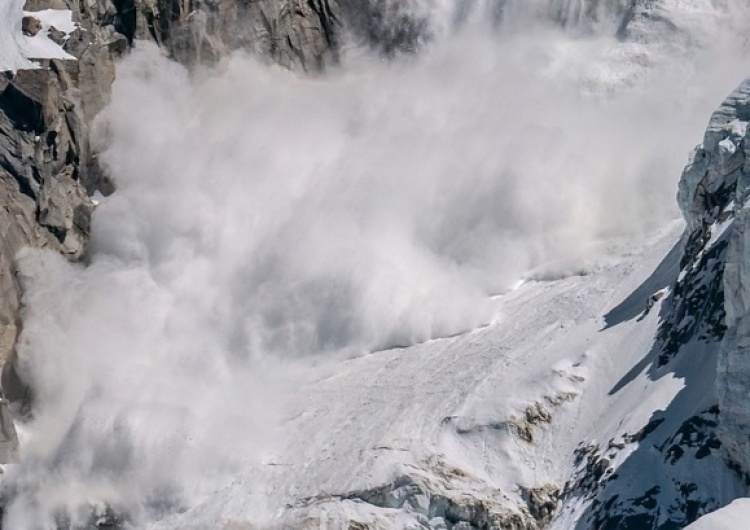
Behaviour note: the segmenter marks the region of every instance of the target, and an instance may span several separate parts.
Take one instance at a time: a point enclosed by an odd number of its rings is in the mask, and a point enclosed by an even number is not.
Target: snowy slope
[[[686,530],[735,530],[750,521],[750,499],[737,499],[727,506],[710,514],[702,517],[694,523],[688,526]]]
[[[4,0],[0,6],[0,71],[4,71],[38,67],[32,60],[37,59],[64,59],[71,60],[75,59],[47,36],[48,29],[52,26],[65,33],[69,33],[75,29],[71,10],[56,10],[50,9],[33,13],[24,13],[23,8],[25,0]],[[23,35],[21,29],[21,21],[25,14],[35,15],[42,23],[42,29],[33,37]]]
[[[620,503],[640,497],[646,499],[615,513],[646,514],[637,528],[651,528],[649,517],[683,526],[693,508],[694,517],[748,491],[741,481],[724,464],[712,444],[693,439],[694,448],[707,453],[697,459],[689,453],[683,461],[673,453],[679,449],[685,422],[716,404],[711,392],[716,362],[711,352],[694,352],[693,358],[655,374],[653,348],[661,306],[659,301],[645,315],[649,296],[668,288],[677,271],[675,250],[683,225],[675,225],[644,250],[623,257],[621,262],[584,276],[574,276],[552,282],[528,282],[496,300],[495,318],[490,326],[450,339],[438,339],[409,349],[384,351],[347,362],[335,374],[301,390],[289,412],[293,419],[278,433],[279,447],[262,466],[248,471],[231,486],[211,497],[202,505],[153,528],[230,528],[233,521],[297,527],[306,521],[310,528],[345,528],[352,521],[370,525],[368,528],[417,528],[432,518],[432,528],[438,528],[440,515],[455,524],[460,520],[478,523],[471,515],[445,515],[446,497],[458,505],[481,501],[490,513],[506,518],[514,514],[531,529],[546,518],[528,502],[530,491],[552,493],[546,502],[561,509],[550,529],[595,527],[586,517],[607,519],[590,504],[600,495],[604,501],[620,495]],[[607,458],[600,475],[582,469],[577,453],[594,468]],[[657,448],[665,439],[679,448]],[[270,497],[279,503],[267,506]]]

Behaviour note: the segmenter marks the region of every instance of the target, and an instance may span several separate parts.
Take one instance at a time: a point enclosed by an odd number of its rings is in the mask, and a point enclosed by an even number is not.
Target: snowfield
[[[57,59],[74,60],[75,58],[67,53],[47,36],[48,29],[52,26],[65,33],[73,32],[76,27],[72,20],[72,12],[68,10],[56,10],[50,9],[38,12],[28,13],[23,11],[25,0],[4,0],[0,5],[0,71],[14,71],[19,69],[38,68],[37,64],[32,61],[36,59]],[[32,15],[38,18],[42,24],[42,29],[33,37],[23,35],[21,21],[25,15]]]
[[[199,506],[151,528],[234,528],[233,522],[254,521],[273,526],[308,524],[310,528],[343,529],[348,521],[358,521],[373,529],[420,528],[430,519],[430,500],[409,495],[407,487],[379,505],[371,500],[377,496],[350,492],[371,492],[390,484],[395,491],[407,476],[436,496],[482,499],[494,510],[514,512],[527,505],[522,488],[561,489],[577,475],[577,464],[572,457],[583,444],[607,458],[606,474],[612,476],[635,465],[644,471],[630,475],[625,484],[611,483],[619,495],[638,494],[660,487],[654,497],[663,508],[662,522],[668,520],[670,505],[679,512],[679,484],[707,481],[712,485],[695,496],[710,505],[746,493],[746,487],[715,456],[684,465],[664,462],[662,454],[648,449],[660,437],[667,439],[688,418],[713,405],[714,357],[693,355],[671,368],[655,373],[653,347],[663,296],[646,312],[649,296],[668,289],[675,276],[682,223],[675,223],[650,245],[592,273],[550,281],[529,281],[495,300],[495,318],[491,325],[457,337],[435,340],[409,348],[383,351],[348,361],[315,384],[301,389],[288,408],[289,420],[276,436],[278,450],[265,456],[265,465],[252,469]],[[591,528],[586,518],[591,506],[573,490],[548,528],[562,530]],[[648,438],[634,442],[632,438],[656,419],[659,423]]]

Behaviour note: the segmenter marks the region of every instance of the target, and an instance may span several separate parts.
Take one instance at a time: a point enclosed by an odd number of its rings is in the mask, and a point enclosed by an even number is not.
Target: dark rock
[[[522,497],[525,501],[530,514],[542,525],[546,525],[551,519],[557,507],[560,488],[554,485],[547,485],[539,488],[521,488]]]
[[[53,26],[51,26],[48,31],[48,37],[54,42],[60,46],[63,46],[65,42],[66,33],[59,30]]]
[[[24,16],[22,20],[22,31],[24,35],[32,37],[37,35],[42,28],[42,25],[40,20],[33,16]]]
[[[17,277],[16,255],[25,247],[54,249],[71,260],[80,260],[86,253],[93,204],[87,196],[100,187],[111,193],[111,185],[99,166],[89,144],[89,127],[95,115],[107,104],[114,75],[113,52],[109,47],[114,33],[97,25],[98,15],[92,17],[91,4],[80,5],[64,0],[27,0],[26,10],[71,9],[79,27],[69,35],[51,27],[48,36],[79,60],[64,61],[58,60],[39,61],[39,68],[0,75],[0,290],[4,294],[0,300],[0,370],[3,390],[8,400],[21,402],[21,410],[26,410],[33,393],[19,375],[15,345],[22,326],[19,315],[22,286]],[[23,19],[26,33],[37,33],[41,25],[34,16]]]

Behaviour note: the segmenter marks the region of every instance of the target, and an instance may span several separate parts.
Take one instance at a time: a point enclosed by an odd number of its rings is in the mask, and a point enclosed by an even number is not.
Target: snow
[[[70,33],[76,30],[77,26],[72,19],[72,11],[68,10],[49,9],[31,12],[25,12],[25,14],[34,16],[41,21],[44,28],[46,29],[52,26],[65,33]]]
[[[134,398],[132,389],[144,384],[141,366],[156,374],[151,356],[129,354],[143,350],[152,337],[148,332],[139,334],[143,342],[121,350],[127,353],[125,367],[136,368],[132,385],[122,370],[114,370],[111,377],[96,373],[103,386],[126,390],[110,394],[122,401],[95,401],[84,408],[85,422],[105,450],[121,418],[132,420],[133,438],[139,442],[163,436],[166,430],[149,429],[143,409],[157,409],[151,416],[159,419],[161,409],[174,408],[163,415],[184,424],[180,416],[189,417],[181,406],[184,395],[200,396],[189,405],[208,413],[195,422],[210,443],[184,460],[191,473],[177,474],[178,464],[151,466],[155,475],[196,476],[204,489],[174,508],[175,516],[155,524],[151,528],[218,528],[270,523],[281,527],[298,528],[296,516],[317,518],[322,528],[346,528],[349,520],[358,520],[373,529],[424,528],[425,513],[418,513],[419,498],[405,508],[392,500],[402,498],[403,491],[394,491],[384,506],[368,502],[354,494],[387,486],[405,475],[428,486],[431,491],[450,498],[468,498],[515,512],[526,503],[518,487],[535,488],[550,485],[559,489],[582,474],[573,456],[584,444],[603,456],[614,471],[624,470],[623,481],[600,485],[608,498],[634,499],[653,487],[662,488],[657,503],[669,510],[678,481],[687,488],[690,478],[701,485],[704,504],[712,509],[747,491],[710,450],[708,458],[688,456],[680,469],[666,469],[663,447],[669,447],[684,422],[715,404],[713,392],[715,353],[711,345],[693,344],[667,369],[657,372],[654,367],[655,339],[664,304],[677,271],[677,245],[684,226],[676,222],[642,249],[627,252],[594,267],[580,267],[578,261],[557,261],[530,271],[505,294],[493,297],[490,325],[405,348],[380,351],[350,360],[289,361],[290,370],[318,374],[294,390],[284,409],[284,421],[253,437],[238,435],[232,423],[253,423],[264,393],[274,391],[261,385],[257,393],[229,391],[210,382],[228,379],[190,376],[188,387],[181,387],[181,376],[170,380],[194,350],[184,347],[199,334],[186,333],[177,343],[175,362],[164,363],[166,377],[153,386],[161,394],[177,396],[176,405],[152,397],[148,391]],[[276,441],[269,453],[261,443],[262,458],[241,464],[235,479],[220,491],[205,491],[217,486],[209,478],[213,452],[242,451],[256,437]],[[567,498],[550,529],[595,528],[584,518],[592,498],[599,498],[599,490],[589,496]],[[138,175],[167,189],[175,210],[185,207],[192,219],[195,204],[205,212],[208,202],[188,200],[190,179],[182,178],[179,186],[168,186],[169,180],[149,179],[149,162],[138,157]],[[621,84],[641,66],[634,60],[634,70],[624,70],[618,62],[614,68],[590,69],[581,64],[583,78],[596,77],[604,86]],[[564,68],[573,58],[589,56],[578,52],[582,46],[599,46],[580,39],[561,52],[548,75],[556,79],[568,70],[578,75],[579,68]],[[200,109],[184,103],[171,88],[164,92],[199,125],[201,144],[209,137],[213,153],[220,137],[200,120]],[[177,428],[178,436],[160,445],[143,445],[170,452],[191,452],[199,443]],[[115,334],[96,332],[108,341],[125,343],[118,334],[130,334],[126,321],[106,316]],[[218,204],[224,208],[229,194],[241,197],[242,209],[246,211],[248,194],[233,192],[244,188],[218,185],[210,189],[222,191]],[[130,209],[126,185],[98,211],[106,215],[107,207]],[[97,372],[109,359],[96,351],[75,375]],[[628,142],[618,143],[614,152],[619,164],[638,157]],[[150,315],[145,308],[158,305],[158,289],[152,297],[137,296],[136,313]],[[189,290],[190,297],[173,297],[186,308],[208,294],[201,287]],[[144,495],[146,480],[126,481],[133,489],[116,484],[126,495]],[[190,309],[198,318],[170,319],[168,323],[177,330],[201,321],[201,311]],[[40,15],[46,26],[69,23],[63,12]],[[71,503],[100,494],[98,482],[89,490],[79,487]],[[180,262],[189,261],[202,271],[212,271],[209,260],[187,258],[181,249]],[[654,439],[626,441],[656,422]],[[596,202],[585,203],[585,228],[597,225],[597,216],[589,212]],[[47,439],[43,429],[20,431],[30,441]],[[627,210],[617,199],[617,187],[606,194],[614,210]],[[129,462],[149,453],[134,451],[122,459],[139,474],[142,469]],[[50,340],[55,358],[65,358],[68,370],[76,364],[61,355],[58,341]],[[19,24],[17,18],[5,33],[16,44]],[[214,351],[210,333],[195,342],[211,346],[199,354]],[[224,266],[218,274],[205,274],[213,282],[227,274]],[[555,182],[569,182],[556,174],[565,164],[555,163]],[[534,175],[527,161],[537,162],[537,156],[524,158],[524,169]],[[225,248],[235,250],[238,240],[247,236],[244,231]],[[236,379],[249,388],[260,378]],[[111,282],[102,281],[106,294],[116,290]],[[133,195],[150,200],[159,195],[141,192]],[[248,408],[245,415],[236,415],[236,403]],[[78,409],[78,401],[69,401],[77,406],[59,409],[65,414]],[[539,412],[542,420],[529,420],[529,410]],[[205,173],[197,172],[201,191],[205,186]],[[712,232],[715,242],[729,222]],[[231,256],[209,249],[210,258]],[[106,216],[96,219],[106,235]],[[148,275],[136,277],[143,285],[154,279]],[[215,400],[207,399],[199,380],[210,391]],[[225,465],[235,478],[234,458]],[[644,208],[649,214],[665,206],[661,204]],[[54,497],[42,488],[39,498],[46,500]],[[73,429],[52,430],[66,438]],[[84,338],[90,335],[72,333],[65,319],[64,331]],[[16,46],[21,58],[29,57],[23,46]],[[110,221],[120,234],[126,224]],[[173,227],[144,221],[143,226],[166,226],[165,233]],[[593,123],[611,123],[621,127],[617,120],[597,120]],[[30,500],[29,508],[35,518],[38,507]],[[302,113],[292,112],[296,129]],[[22,464],[35,473],[33,459]],[[240,168],[255,167],[238,158]],[[560,190],[556,184],[550,188],[556,199]],[[309,120],[322,132],[321,120]],[[583,146],[593,145],[587,132]],[[285,146],[297,144],[283,135]],[[163,282],[165,267],[155,274]],[[141,149],[139,154],[168,149]],[[230,114],[237,114],[236,107],[226,106]],[[164,332],[157,324],[154,338]],[[375,136],[374,146],[387,136]],[[543,192],[543,180],[533,179]],[[72,348],[86,353],[96,348]],[[230,371],[236,365],[228,364],[220,369]],[[389,255],[378,246],[377,256]],[[628,114],[622,124],[635,122]],[[140,240],[123,238],[128,245]],[[127,139],[138,136],[128,129]],[[77,450],[85,459],[88,449]],[[40,465],[45,480],[49,471]],[[190,136],[178,127],[180,137]],[[426,126],[416,136],[422,140]],[[186,480],[174,480],[180,488]],[[43,320],[46,334],[50,321]],[[412,96],[404,108],[413,106]],[[241,224],[225,223],[231,229]],[[61,378],[70,389],[69,378]],[[56,424],[60,415],[50,416]],[[265,128],[260,137],[270,136]],[[103,450],[102,455],[119,454]],[[659,148],[658,157],[667,154]],[[137,107],[128,105],[126,113]]]
[[[32,13],[23,13],[24,0],[4,0],[0,5],[0,71],[14,71],[20,69],[38,68],[33,59],[62,59],[71,60],[75,59],[47,36],[47,32],[52,25],[62,32],[69,33],[75,29],[71,10],[55,10],[51,9]],[[21,21],[25,14],[33,15],[42,22],[42,28],[36,36],[30,37],[23,35],[21,29]]]
[[[725,507],[700,518],[694,523],[688,526],[685,530],[734,530],[745,527],[750,519],[750,499],[746,498],[742,498],[734,501]]]
[[[21,22],[23,15],[23,0],[11,0],[0,3],[0,70],[15,70],[23,68],[34,68],[34,64],[29,61],[22,51],[22,43],[23,37],[21,31]]]
[[[415,474],[479,498],[490,498],[512,510],[520,501],[517,485],[531,487],[551,483],[560,485],[571,475],[570,457],[580,440],[590,439],[606,448],[608,440],[641,430],[655,411],[667,409],[684,388],[684,378],[671,374],[652,381],[641,361],[651,349],[658,321],[658,304],[646,315],[642,314],[648,294],[631,302],[631,294],[650,277],[659,262],[679,239],[683,225],[676,223],[645,250],[592,274],[547,282],[529,281],[496,300],[496,315],[492,325],[452,338],[435,340],[408,348],[378,352],[343,363],[329,376],[300,391],[288,410],[290,420],[276,436],[280,443],[275,453],[266,457],[266,465],[246,471],[234,484],[185,514],[157,524],[154,528],[201,528],[232,521],[256,521],[262,512],[272,521],[285,504],[299,508],[300,500],[326,491],[330,495],[376,487],[405,474]],[[535,402],[542,403],[552,414],[551,424],[534,427],[534,443],[526,443],[513,434],[512,418],[522,418],[525,407]],[[388,519],[390,511],[359,503],[355,509],[368,513],[357,520],[370,521],[374,528],[406,528],[418,522]],[[353,510],[350,501],[329,501],[314,508],[329,514]],[[579,513],[563,513],[551,528],[572,529]],[[665,287],[672,277],[662,271],[653,284]],[[615,457],[615,467],[629,458],[633,446]],[[666,426],[678,426],[684,412],[677,410]],[[460,481],[450,477],[449,469],[460,469],[465,475]],[[682,407],[688,411],[703,404],[682,400]],[[713,371],[699,364],[694,376]],[[711,395],[697,398],[710,402]],[[272,497],[278,504],[265,504]]]

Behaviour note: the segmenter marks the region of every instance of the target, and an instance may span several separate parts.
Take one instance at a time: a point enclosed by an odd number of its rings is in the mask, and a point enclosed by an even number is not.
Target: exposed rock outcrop
[[[337,59],[339,15],[336,0],[263,0],[250,2],[233,0],[27,0],[24,6],[26,13],[21,19],[20,2],[15,1],[2,12],[18,19],[17,36],[11,36],[11,42],[21,42],[22,37],[47,37],[59,46],[61,59],[43,59],[26,55],[29,68],[0,73],[0,293],[0,367],[2,392],[11,400],[28,406],[32,390],[23,382],[15,347],[22,327],[21,314],[22,287],[17,280],[16,256],[23,247],[50,248],[75,261],[85,257],[94,203],[89,197],[98,190],[107,195],[114,187],[99,166],[90,144],[90,126],[96,115],[107,105],[115,75],[114,57],[126,52],[136,38],[155,40],[177,60],[187,65],[216,61],[229,51],[241,47],[292,69],[318,71]],[[7,401],[2,402],[0,409],[0,463],[9,461],[17,441]],[[74,25],[58,28],[44,22],[44,11],[49,9],[70,11]]]
[[[109,191],[110,185],[98,167],[89,145],[89,125],[94,116],[106,105],[114,75],[113,53],[109,46],[113,32],[99,27],[87,11],[73,11],[79,25],[69,33],[43,25],[39,18],[29,14],[19,21],[18,32],[32,37],[44,31],[52,32],[70,59],[41,60],[31,56],[37,68],[0,73],[0,292],[0,368],[3,392],[13,401],[28,402],[29,390],[18,375],[15,347],[22,324],[20,318],[21,288],[17,279],[16,254],[26,246],[54,249],[74,261],[82,258],[86,252],[93,203],[88,195],[98,189]],[[0,438],[0,462],[7,462],[17,441],[6,402],[0,408],[0,422],[3,428]],[[59,0],[32,0],[25,5],[28,10],[72,7]]]
[[[336,0],[262,0],[251,2],[232,0],[121,0],[113,17],[118,22],[116,27],[129,39],[152,39],[165,48],[180,62],[187,65],[215,61],[233,49],[245,49],[269,58],[286,67],[310,71],[320,70],[328,63],[336,60],[338,28],[340,17]]]
[[[726,455],[746,472],[750,471],[750,408],[746,399],[750,389],[750,231],[750,210],[747,203],[750,193],[750,137],[747,132],[750,121],[750,79],[742,83],[722,104],[710,119],[702,144],[695,149],[680,181],[678,201],[687,223],[687,234],[681,279],[677,286],[686,285],[692,276],[692,283],[685,291],[681,316],[682,328],[702,326],[716,339],[722,339],[718,361],[717,392],[720,401],[718,435]]]
[[[746,205],[750,196],[747,130],[750,117],[750,79],[729,96],[710,119],[703,141],[692,153],[679,182],[678,202],[687,226],[681,248],[663,260],[670,280],[679,269],[675,283],[669,288],[660,290],[657,339],[637,370],[647,369],[648,377],[657,380],[669,375],[681,378],[684,387],[663,410],[655,410],[648,422],[636,431],[623,433],[603,444],[601,440],[581,444],[575,452],[575,470],[561,491],[562,521],[581,501],[589,506],[582,515],[576,515],[578,528],[683,528],[701,516],[746,493],[746,477],[750,467],[750,410],[747,404],[750,381],[748,314],[750,307],[750,253],[746,235],[750,214]],[[633,481],[645,469],[653,470],[645,481]],[[647,308],[657,306],[650,295]],[[619,392],[622,388],[618,383],[612,392]]]
[[[21,291],[16,275],[15,255],[25,246],[55,249],[74,261],[85,256],[93,204],[89,197],[97,188],[107,192],[112,188],[99,169],[89,145],[89,125],[94,116],[106,105],[114,75],[113,53],[109,48],[111,33],[97,26],[86,12],[75,11],[79,26],[68,35],[56,29],[64,48],[76,60],[37,60],[38,68],[0,74],[0,255],[0,285],[3,295],[0,305],[0,363],[2,367],[2,388],[11,400],[26,399],[28,390],[18,377],[15,364],[15,344],[21,325],[19,314]],[[40,2],[28,2],[27,8],[68,7],[60,2]]]
[[[107,105],[115,74],[114,57],[127,51],[135,38],[153,39],[185,65],[215,61],[232,49],[246,48],[290,68],[315,71],[336,58],[338,9],[334,0],[263,0],[256,2],[224,0],[27,0],[24,8],[29,14],[19,21],[18,34],[35,35],[42,31],[72,57],[68,60],[35,60],[38,68],[0,74],[0,290],[0,365],[3,389],[11,400],[27,400],[29,391],[17,374],[15,346],[22,324],[19,315],[22,290],[16,278],[15,254],[25,246],[55,249],[74,261],[85,257],[91,216],[94,206],[89,196],[98,190],[107,195],[114,187],[99,167],[89,141],[89,128],[95,116]],[[71,10],[75,30],[45,27],[33,14],[47,9]]]
[[[712,116],[700,153],[705,165],[706,188],[719,190],[728,196],[724,200],[732,204],[734,216],[729,237],[723,282],[725,297],[724,305],[727,331],[720,350],[718,370],[718,393],[720,400],[720,417],[719,436],[728,455],[746,471],[750,471],[750,410],[746,398],[750,390],[750,247],[749,243],[750,211],[746,205],[750,191],[750,142],[747,127],[750,122],[750,80],[746,80]],[[706,215],[715,215],[721,204],[715,205],[705,199]]]
[[[291,526],[306,528],[364,528],[374,530],[418,527],[433,530],[539,530],[548,523],[556,507],[559,490],[555,485],[548,485],[538,488],[521,488],[521,495],[526,505],[513,509],[509,508],[498,490],[469,494],[461,492],[460,488],[451,486],[449,478],[445,482],[417,474],[398,477],[386,484],[364,490],[353,491],[342,495],[323,495],[303,500],[298,506],[291,507]],[[350,504],[354,507],[366,505],[367,510],[345,509]],[[462,479],[471,479],[461,472]]]

